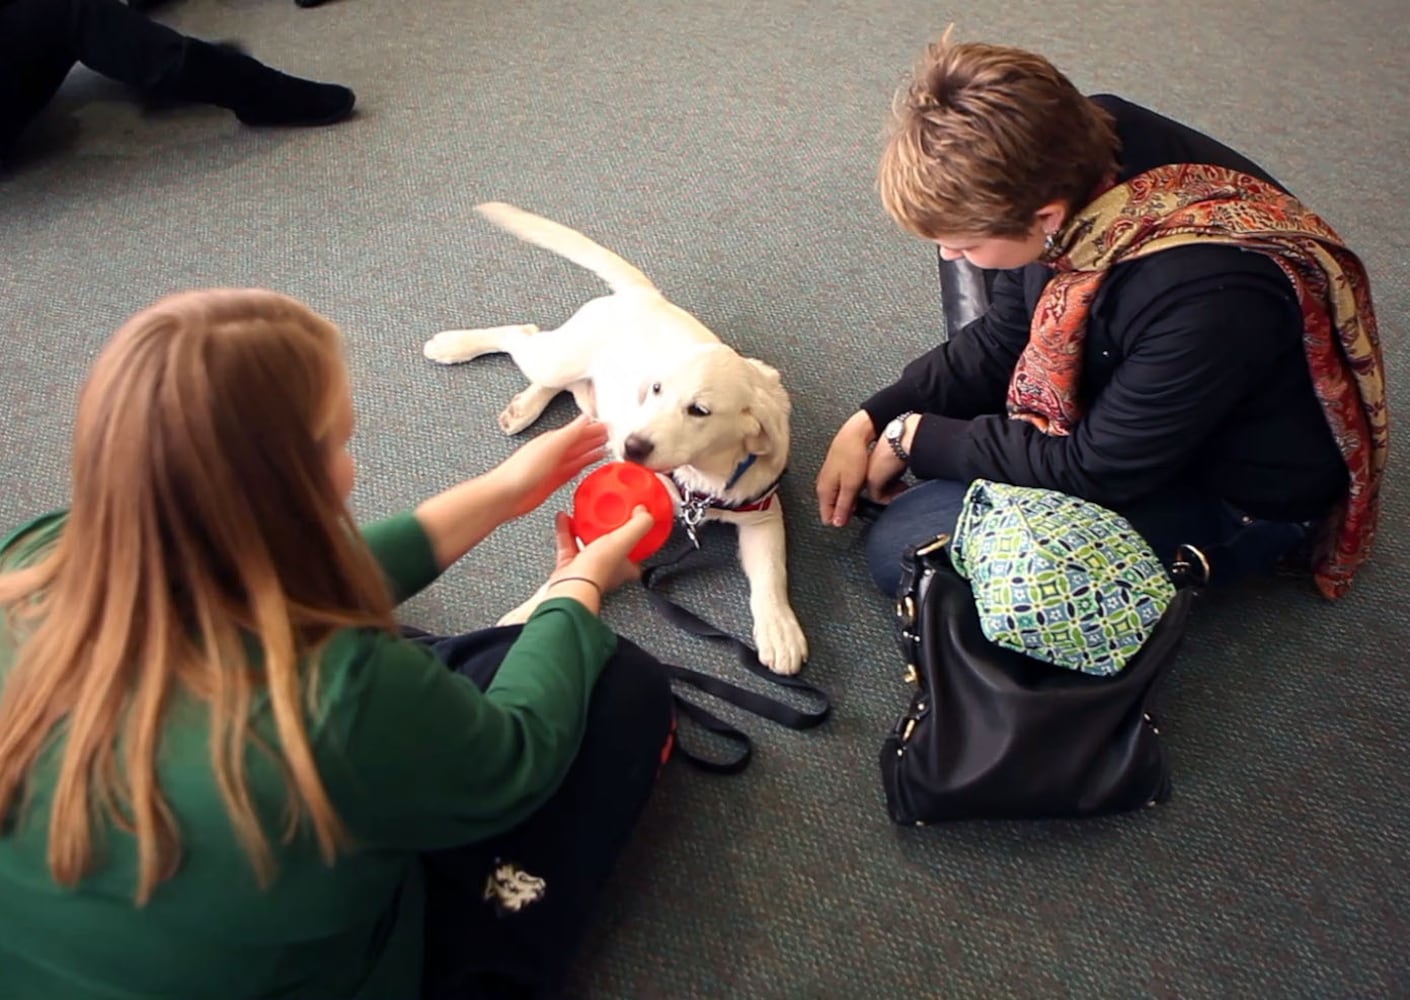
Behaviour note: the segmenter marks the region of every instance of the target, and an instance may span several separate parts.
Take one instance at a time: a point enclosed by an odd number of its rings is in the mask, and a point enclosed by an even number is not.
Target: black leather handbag
[[[970,584],[950,567],[946,535],[906,552],[897,611],[907,680],[916,686],[912,701],[882,745],[880,766],[889,815],[896,823],[917,824],[958,819],[1087,817],[1157,804],[1169,797],[1170,775],[1155,719],[1154,704],[1159,681],[1177,652],[1195,590],[1183,584],[1142,648],[1118,674],[1104,677],[1063,669],[996,645],[984,637]],[[1194,583],[1190,563],[1176,562],[1177,584]]]

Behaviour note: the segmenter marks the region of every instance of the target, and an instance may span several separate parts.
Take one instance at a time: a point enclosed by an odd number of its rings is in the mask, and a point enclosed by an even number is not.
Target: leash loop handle
[[[816,704],[814,708],[799,708],[708,674],[675,664],[667,664],[671,678],[704,693],[788,728],[801,731],[816,727],[829,719],[832,707],[828,695],[818,687],[797,677],[776,674],[763,665],[753,647],[673,601],[660,591],[658,578],[662,572],[678,565],[693,549],[684,547],[673,559],[643,569],[641,583],[656,610],[668,621],[690,634],[710,640],[722,641],[733,647],[740,662],[748,671],[775,684],[806,696]],[[738,757],[722,762],[702,758],[677,742],[677,746],[686,758],[698,767],[715,773],[732,774],[744,770],[752,756],[752,743],[745,733],[677,693],[675,702],[683,715],[741,747]]]

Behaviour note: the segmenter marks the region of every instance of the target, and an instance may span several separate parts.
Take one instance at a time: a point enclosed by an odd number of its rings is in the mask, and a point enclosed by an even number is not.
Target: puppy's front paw
[[[754,638],[760,661],[773,672],[786,675],[792,675],[798,673],[808,655],[807,641],[800,624],[791,608],[786,606],[755,617]]]
[[[437,334],[423,345],[423,355],[434,362],[447,365],[460,363],[469,359],[474,354],[468,349],[466,331],[448,330]]]

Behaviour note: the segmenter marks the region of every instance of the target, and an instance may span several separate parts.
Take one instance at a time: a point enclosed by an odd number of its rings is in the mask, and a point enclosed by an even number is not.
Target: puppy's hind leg
[[[487,354],[511,352],[518,342],[538,332],[538,326],[526,324],[467,330],[448,330],[437,334],[425,343],[422,353],[430,360],[446,365],[462,363]]]

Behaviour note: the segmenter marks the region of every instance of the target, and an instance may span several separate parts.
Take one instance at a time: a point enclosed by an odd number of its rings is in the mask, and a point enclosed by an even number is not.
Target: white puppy
[[[692,315],[668,301],[643,272],[575,230],[503,203],[485,203],[477,210],[494,224],[598,274],[613,292],[587,302],[558,329],[542,331],[530,324],[441,332],[425,344],[425,356],[446,365],[507,351],[530,383],[502,412],[498,421],[505,433],[516,434],[535,421],[558,392],[571,390],[579,407],[607,425],[611,453],[662,474],[676,493],[678,514],[691,529],[702,520],[723,520],[737,525],[740,560],[749,582],[754,641],[761,661],[776,673],[796,674],[807,656],[806,640],[788,598],[783,511],[776,490],[788,460],[790,402],[775,368],[737,354]],[[533,599],[501,621],[520,620]]]

